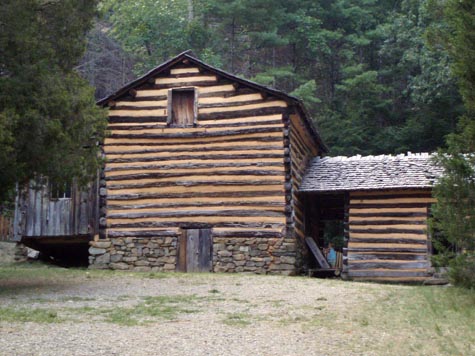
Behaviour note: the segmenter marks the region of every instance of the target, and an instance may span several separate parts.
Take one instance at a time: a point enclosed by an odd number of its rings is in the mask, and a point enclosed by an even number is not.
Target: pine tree
[[[447,170],[445,175],[435,188],[435,196],[438,202],[434,209],[434,227],[440,231],[442,238],[438,240],[439,246],[447,245],[455,247],[456,255],[449,255],[451,268],[450,274],[455,284],[475,289],[475,117],[475,63],[473,59],[475,55],[475,3],[470,0],[450,0],[445,3],[433,2],[433,11],[437,11],[445,18],[447,25],[446,31],[432,34],[436,40],[445,45],[454,61],[453,72],[457,77],[460,90],[467,113],[459,119],[458,132],[449,136],[448,141],[448,149],[439,153],[438,162]]]
[[[84,52],[86,32],[90,29],[97,5],[96,0],[71,0],[53,1],[31,0],[3,0],[0,9],[0,200],[4,200],[16,182],[23,183],[36,175],[45,175],[56,181],[66,181],[74,177],[84,182],[95,172],[99,164],[96,143],[104,133],[105,115],[95,104],[93,90],[73,69]]]

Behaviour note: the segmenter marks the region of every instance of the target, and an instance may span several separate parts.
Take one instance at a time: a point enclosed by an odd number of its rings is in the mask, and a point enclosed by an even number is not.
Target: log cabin
[[[430,259],[432,248],[427,222],[430,215],[430,205],[436,201],[431,194],[432,185],[443,173],[442,168],[434,165],[431,155],[425,153],[409,154],[392,155],[339,157],[317,157],[313,159],[305,175],[299,191],[305,212],[304,222],[306,235],[312,238],[320,246],[324,245],[325,231],[339,221],[341,225],[340,235],[343,243],[343,277],[358,280],[371,280],[405,282],[413,282],[424,281],[431,277]]]
[[[18,195],[15,216],[15,239],[33,247],[58,251],[70,246],[87,251],[89,268],[143,271],[199,271],[295,274],[312,265],[334,272],[320,252],[332,238],[341,238],[342,276],[351,279],[416,282],[430,278],[430,256],[432,251],[427,225],[432,199],[431,189],[441,170],[433,165],[429,154],[340,157],[325,157],[327,149],[301,101],[283,92],[242,79],[206,64],[187,50],[98,102],[109,109],[108,134],[102,146],[106,164],[97,181],[84,193],[74,189],[71,197],[52,197],[47,187],[28,187]]]
[[[92,268],[132,269],[142,271],[205,271],[295,274],[302,264],[300,251],[304,239],[302,206],[297,193],[308,162],[316,155],[323,155],[327,150],[301,101],[280,91],[242,79],[206,64],[187,51],[173,58],[99,102],[109,109],[108,135],[103,146],[106,161],[100,190],[101,198],[100,238],[91,243],[89,262]]]

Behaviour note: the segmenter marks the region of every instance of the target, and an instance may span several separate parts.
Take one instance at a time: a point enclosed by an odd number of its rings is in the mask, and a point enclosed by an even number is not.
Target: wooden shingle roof
[[[426,153],[412,153],[407,154],[370,156],[334,157],[317,157],[313,159],[304,177],[300,188],[300,192],[326,192],[368,190],[426,188],[431,188],[438,177],[442,175],[443,169],[433,163],[432,154]]]

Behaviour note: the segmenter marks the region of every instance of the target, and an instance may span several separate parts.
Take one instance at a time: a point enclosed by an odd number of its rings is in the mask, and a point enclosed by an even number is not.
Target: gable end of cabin
[[[300,266],[297,237],[302,237],[302,212],[297,193],[306,164],[319,150],[318,137],[306,118],[303,107],[297,100],[282,93],[241,79],[211,67],[186,53],[177,56],[99,103],[109,106],[109,135],[102,146],[106,160],[101,191],[101,238],[91,243],[89,263],[91,268],[129,269],[143,271],[203,271],[295,274]]]

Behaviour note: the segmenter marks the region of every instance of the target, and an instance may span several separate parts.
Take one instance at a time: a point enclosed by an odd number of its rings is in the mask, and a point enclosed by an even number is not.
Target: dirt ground
[[[466,355],[475,354],[474,306],[470,305],[467,310],[439,311],[430,306],[448,293],[447,287],[422,287],[357,283],[300,277],[265,276],[229,274],[167,274],[53,269],[43,267],[7,268],[0,269],[0,355],[78,355],[240,355]]]

